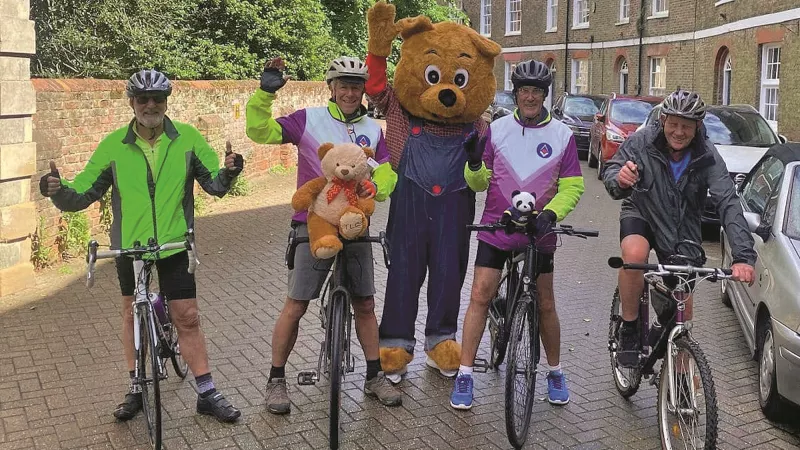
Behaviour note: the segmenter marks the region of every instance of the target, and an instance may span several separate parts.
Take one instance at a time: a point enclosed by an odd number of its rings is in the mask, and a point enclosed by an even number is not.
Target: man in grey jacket
[[[638,131],[624,142],[617,153],[607,164],[603,177],[606,189],[614,199],[623,199],[620,217],[620,234],[622,258],[627,263],[645,263],[651,248],[655,249],[658,259],[662,261],[676,252],[676,244],[685,239],[701,242],[701,216],[708,191],[731,243],[733,258],[732,271],[733,279],[752,284],[754,277],[754,264],[757,256],[753,248],[754,242],[749,230],[732,180],[722,159],[713,144],[706,137],[702,122],[706,112],[705,104],[698,94],[680,89],[667,96],[661,106],[661,116],[658,124]],[[620,348],[617,354],[619,364],[624,367],[635,367],[638,362],[640,341],[636,324],[638,313],[638,300],[644,288],[643,271],[620,269],[618,282],[622,307],[623,324],[620,330]],[[690,319],[692,303],[690,298],[686,305],[686,314]]]

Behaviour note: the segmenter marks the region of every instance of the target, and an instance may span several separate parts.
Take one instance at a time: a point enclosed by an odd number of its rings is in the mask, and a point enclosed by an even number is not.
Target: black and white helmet
[[[145,69],[132,75],[127,82],[126,93],[128,97],[149,93],[162,93],[167,96],[171,95],[172,89],[170,80],[162,73],[153,69]]]
[[[676,116],[692,120],[699,121],[703,120],[706,114],[706,106],[704,102],[696,92],[678,89],[667,96],[661,104],[661,114],[667,115]]]
[[[515,90],[522,86],[533,86],[548,90],[552,82],[552,75],[550,70],[544,63],[534,60],[530,60],[519,63],[514,70],[511,76],[511,80]]]
[[[365,82],[369,77],[367,66],[358,58],[343,56],[333,60],[326,75],[326,83],[330,84],[333,79],[340,78],[347,78],[356,81],[360,80]]]

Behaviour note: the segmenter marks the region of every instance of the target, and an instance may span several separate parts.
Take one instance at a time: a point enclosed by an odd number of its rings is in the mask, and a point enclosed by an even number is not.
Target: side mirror
[[[561,111],[559,107],[557,106],[553,106],[552,111],[554,113],[557,115],[561,115]]]
[[[789,140],[783,135],[778,135],[780,143],[785,143]]]
[[[763,224],[761,215],[751,212],[745,211],[744,216],[748,226],[750,232],[755,234],[762,238],[765,242],[769,236],[771,231],[771,227],[767,224]]]

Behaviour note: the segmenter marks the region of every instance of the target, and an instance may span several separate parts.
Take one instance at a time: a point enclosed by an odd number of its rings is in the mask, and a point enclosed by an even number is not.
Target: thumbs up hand
[[[50,160],[50,172],[41,177],[40,182],[40,191],[43,196],[50,197],[58,192],[61,188],[60,176],[54,161]]]
[[[229,140],[226,142],[225,163],[225,167],[229,172],[231,176],[238,176],[241,172],[243,170],[244,162],[242,155],[232,152],[232,146]]]

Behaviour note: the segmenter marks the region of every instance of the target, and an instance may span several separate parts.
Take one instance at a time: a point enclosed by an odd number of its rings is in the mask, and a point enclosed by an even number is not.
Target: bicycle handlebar
[[[132,248],[107,250],[98,251],[99,243],[95,240],[89,241],[86,260],[88,265],[86,286],[90,288],[94,285],[95,279],[95,266],[98,259],[116,258],[122,256],[142,256],[148,254],[154,254],[162,251],[186,249],[189,263],[187,271],[191,274],[195,272],[196,268],[199,263],[196,253],[194,234],[193,229],[189,229],[185,234],[185,239],[181,242],[176,242],[159,245],[151,238],[150,242],[144,246],[139,245],[138,240]]]
[[[621,257],[612,257],[608,259],[608,265],[613,268],[621,268],[633,270],[641,270],[649,272],[655,272],[659,274],[687,274],[696,273],[702,275],[713,275],[715,279],[718,278],[726,279],[732,277],[732,270],[730,269],[697,267],[688,265],[674,265],[652,264],[624,263]]]
[[[382,231],[376,236],[364,236],[349,240],[343,239],[342,241],[345,247],[349,244],[362,242],[375,243],[381,243],[384,258],[385,268],[390,266],[388,245],[386,239],[386,233]],[[297,245],[310,242],[308,237],[296,237],[296,232],[294,229],[289,233],[288,244],[285,259],[285,263],[290,271],[294,268],[294,261]]]
[[[561,234],[583,238],[594,237],[599,237],[599,231],[576,229],[569,225],[562,225],[554,227],[548,234]],[[471,231],[490,231],[505,230],[507,229],[507,225],[497,222],[496,223],[486,224],[468,224],[467,229]],[[525,226],[514,224],[513,232],[518,233],[529,234]]]

